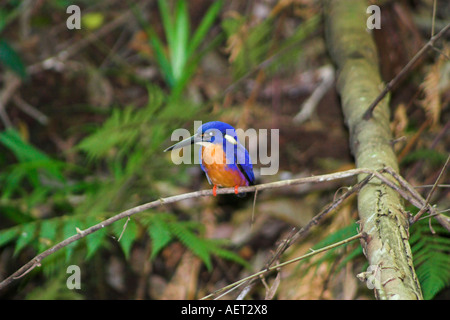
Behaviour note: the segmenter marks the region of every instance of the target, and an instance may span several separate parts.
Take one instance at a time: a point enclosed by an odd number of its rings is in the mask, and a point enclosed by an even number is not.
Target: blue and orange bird
[[[192,136],[175,144],[164,150],[164,152],[196,144],[201,146],[199,159],[202,169],[205,173],[209,183],[213,185],[213,195],[217,196],[217,186],[224,187],[235,187],[235,194],[239,195],[238,186],[246,186],[253,185],[255,180],[252,163],[248,152],[243,145],[241,145],[237,137],[235,129],[230,125],[226,123],[218,121],[213,121],[204,124],[198,128],[197,132]]]

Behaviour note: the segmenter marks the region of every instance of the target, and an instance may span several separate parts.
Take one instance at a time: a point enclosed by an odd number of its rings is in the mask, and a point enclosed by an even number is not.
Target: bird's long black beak
[[[183,148],[181,147],[189,146],[197,142],[203,141],[200,135],[196,134],[194,135],[175,144],[171,146],[164,150],[164,152],[170,151],[174,149]]]

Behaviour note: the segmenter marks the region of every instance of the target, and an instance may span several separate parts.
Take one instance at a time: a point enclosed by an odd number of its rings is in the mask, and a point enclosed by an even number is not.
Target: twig
[[[450,131],[450,119],[443,127],[434,139],[432,143],[429,148],[429,150],[434,150],[439,143],[444,138],[447,136],[449,131]],[[417,162],[416,163],[408,173],[404,179],[408,180],[412,177],[416,176],[418,170],[423,167],[424,160],[421,160]]]
[[[426,185],[414,186],[414,188],[430,188],[434,187],[434,183],[433,185]],[[450,184],[438,184],[437,187],[442,188],[450,188]]]
[[[302,105],[301,109],[293,119],[294,123],[300,124],[304,122],[309,119],[318,105],[321,100],[334,84],[335,77],[334,68],[329,65],[325,65],[319,69],[320,79],[321,77],[321,82],[314,91],[311,95]]]
[[[252,212],[252,216],[251,219],[253,224],[254,221],[254,217],[256,205],[256,201],[258,193],[258,189],[256,189],[254,195],[253,203]]]
[[[383,169],[392,176],[408,193],[411,197],[407,198],[403,197],[416,207],[421,208],[423,207],[425,203],[425,199],[401,176],[393,170],[392,169],[387,167],[387,168]],[[432,207],[428,207],[429,211]]]
[[[121,233],[117,241],[120,242],[121,239],[125,231],[129,221],[130,221],[131,218],[129,217],[128,216],[127,220],[124,225]]]
[[[0,95],[0,117],[6,129],[12,127],[12,123],[8,116],[6,112],[6,107],[10,99],[15,93],[20,86],[22,82],[22,80],[11,72],[4,72],[4,81],[5,85],[3,89],[1,90]]]
[[[33,118],[43,125],[47,125],[49,120],[47,116],[43,113],[28,103],[19,96],[21,95],[16,94],[13,96],[13,100],[17,107],[27,114],[31,117]]]
[[[450,29],[450,24],[447,24],[441,31],[430,39],[416,54],[398,74],[387,84],[383,90],[375,99],[368,108],[366,112],[364,113],[363,118],[364,120],[368,120],[372,118],[373,111],[378,104],[386,95],[403,77],[405,75],[412,69],[414,65],[429,49],[434,47],[434,43],[446,33]]]
[[[433,3],[432,21],[431,33],[431,37],[435,36],[434,35],[435,27],[436,9],[437,5],[437,0],[434,0]]]
[[[438,177],[435,182],[426,199],[424,204],[420,210],[414,217],[413,222],[419,221],[418,220],[426,210],[432,195],[433,195],[434,191],[435,191],[440,180],[447,168],[449,164],[450,160],[450,155],[449,155]]]

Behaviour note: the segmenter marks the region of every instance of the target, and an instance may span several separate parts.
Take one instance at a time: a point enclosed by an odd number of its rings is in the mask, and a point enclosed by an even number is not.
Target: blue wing
[[[249,154],[245,147],[243,146],[238,142],[236,146],[235,147],[235,165],[239,169],[249,182],[249,185],[253,185],[255,181],[252,162]]]

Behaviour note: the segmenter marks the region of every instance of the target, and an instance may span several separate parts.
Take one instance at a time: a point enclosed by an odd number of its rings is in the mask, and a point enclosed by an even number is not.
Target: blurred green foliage
[[[280,68],[287,69],[291,68],[293,64],[298,63],[298,57],[302,56],[303,51],[299,44],[319,28],[321,20],[319,15],[314,16],[303,23],[298,25],[293,33],[289,38],[281,39],[276,34],[276,27],[275,17],[270,17],[252,25],[249,25],[248,17],[237,14],[226,18],[222,22],[222,27],[227,35],[229,42],[228,51],[230,51],[232,68],[233,74],[235,79],[239,79],[264,64],[264,70],[270,74],[280,70]]]
[[[444,288],[450,285],[450,233],[442,226],[434,220],[425,219],[419,221],[412,226],[410,231],[411,235],[410,240],[411,248],[414,258],[414,265],[421,287],[424,299],[431,299]]]
[[[71,151],[85,156],[86,160],[79,166],[51,157],[25,140],[16,129],[8,129],[0,132],[0,143],[6,152],[1,158],[2,169],[0,173],[0,212],[10,227],[2,226],[0,233],[0,247],[13,244],[15,257],[28,247],[39,253],[61,241],[123,210],[163,196],[158,185],[163,180],[174,184],[185,179],[183,170],[176,174],[168,154],[161,153],[173,130],[202,117],[202,107],[180,97],[183,90],[194,73],[202,56],[220,41],[219,36],[203,49],[199,49],[222,7],[223,1],[215,1],[208,10],[195,31],[191,36],[186,1],[176,1],[174,18],[170,15],[167,3],[160,0],[159,5],[168,41],[169,55],[165,56],[161,41],[155,36],[150,23],[140,20],[151,35],[151,42],[157,54],[157,60],[171,91],[167,96],[158,85],[148,84],[148,104],[140,109],[132,105],[112,107],[108,118],[99,126],[86,123],[84,130],[92,129]],[[44,273],[60,273],[64,262],[91,260],[101,248],[110,248],[111,237],[116,240],[128,259],[133,244],[141,240],[144,234],[148,235],[152,244],[151,259],[155,259],[164,247],[177,240],[202,259],[208,269],[212,269],[211,254],[246,265],[245,261],[231,251],[226,249],[227,242],[203,237],[203,226],[199,223],[180,220],[178,216],[170,212],[154,211],[129,219],[124,230],[124,221],[116,223],[110,228],[100,230],[50,256],[43,265]],[[19,56],[6,41],[0,38],[0,61],[21,76],[25,77],[25,68]],[[9,18],[0,22],[2,27],[14,20],[20,9],[20,5],[7,12],[1,9],[0,14]],[[56,0],[50,4],[64,11],[68,1]],[[59,291],[49,283],[56,298]],[[165,69],[167,61],[170,68]]]
[[[0,230],[0,247],[15,241],[13,253],[17,256],[24,248],[32,246],[38,253],[77,233],[77,229],[82,230],[100,222],[110,216],[136,205],[161,197],[155,182],[165,180],[178,180],[177,176],[171,178],[167,168],[173,167],[168,158],[162,152],[163,146],[174,128],[178,127],[192,119],[201,117],[201,108],[185,101],[181,102],[170,99],[157,86],[148,86],[149,101],[146,107],[138,109],[132,106],[113,109],[109,118],[98,128],[81,141],[75,148],[86,155],[90,167],[84,170],[78,169],[82,179],[78,182],[66,177],[74,173],[74,166],[51,158],[22,139],[17,131],[10,129],[0,133],[0,143],[15,156],[17,162],[0,174],[0,183],[2,183],[0,209],[16,226]],[[88,236],[81,241],[74,242],[62,250],[67,263],[74,260],[75,250],[80,249],[77,256],[85,254],[85,259],[90,260],[101,247],[108,246],[109,240],[108,234],[113,234],[115,239],[121,238],[119,244],[125,256],[129,259],[132,244],[140,239],[142,229],[147,230],[152,242],[151,259],[155,258],[161,250],[174,241],[179,241],[200,258],[211,271],[212,265],[210,256],[214,255],[246,265],[245,261],[236,254],[224,248],[227,242],[203,238],[202,224],[188,221],[179,221],[175,213],[156,211],[136,217],[132,217],[124,229],[120,222],[113,225],[112,230],[102,229]],[[65,198],[70,209],[64,212],[58,217],[41,217],[35,208],[41,205],[49,206],[61,198]],[[88,183],[86,179],[95,168],[103,168]],[[74,203],[70,203],[71,196],[77,199]],[[22,210],[25,202],[27,210]],[[107,174],[102,177],[101,171]]]
[[[171,13],[170,8],[170,1],[159,0],[158,5],[167,43],[167,48],[164,46],[163,41],[159,38],[151,24],[140,16],[140,12],[135,12],[149,37],[151,45],[155,52],[157,62],[160,68],[166,82],[172,90],[172,95],[178,97],[181,93],[197,69],[198,64],[203,54],[216,45],[222,39],[220,34],[214,39],[210,41],[206,49],[202,51],[198,50],[200,46],[205,40],[211,28],[221,9],[223,4],[222,0],[214,1],[209,8],[195,31],[191,35],[191,27],[188,9],[188,1],[184,0],[177,0]]]

